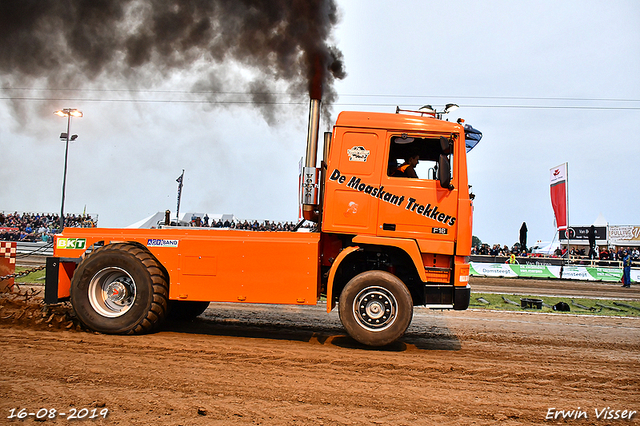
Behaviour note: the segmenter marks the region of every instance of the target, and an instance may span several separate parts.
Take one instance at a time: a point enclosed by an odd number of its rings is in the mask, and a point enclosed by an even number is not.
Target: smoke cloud
[[[346,77],[342,54],[331,42],[332,30],[338,20],[337,8],[333,0],[28,0],[3,0],[0,4],[0,78],[3,88],[28,87],[36,82],[54,90],[99,86],[104,87],[117,82],[130,88],[149,87],[160,83],[177,72],[203,70],[191,88],[195,91],[246,91],[251,93],[250,101],[260,108],[267,122],[274,122],[273,93],[282,88],[292,96],[308,93],[311,98],[321,98],[325,107],[335,100],[334,80]],[[236,75],[220,74],[228,72],[230,63],[249,72]]]

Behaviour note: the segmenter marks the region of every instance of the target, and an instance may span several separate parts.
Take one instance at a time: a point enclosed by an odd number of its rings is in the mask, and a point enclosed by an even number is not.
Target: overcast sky
[[[551,241],[556,233],[549,193],[549,169],[568,161],[570,225],[591,225],[601,212],[611,225],[640,225],[639,177],[640,139],[635,131],[640,122],[640,4],[636,1],[460,1],[337,1],[340,19],[330,40],[343,52],[347,76],[334,84],[339,97],[332,107],[333,119],[341,110],[395,111],[395,106],[415,108],[429,103],[439,109],[451,101],[461,106],[449,119],[461,117],[484,134],[483,140],[468,156],[470,183],[475,194],[474,232],[483,242],[513,245],[523,220],[528,225],[530,245],[537,240]],[[85,117],[71,120],[71,133],[80,137],[70,144],[65,212],[98,214],[101,227],[124,227],[154,213],[168,209],[175,215],[178,176],[185,170],[181,212],[232,213],[242,219],[297,220],[298,163],[305,150],[308,103],[285,103],[274,106],[275,113],[268,123],[262,111],[245,104],[208,104],[204,95],[190,93],[203,67],[165,74],[154,83],[139,87],[116,80],[83,86],[84,90],[49,96],[42,81],[34,81],[30,91],[3,91],[0,106],[0,211],[59,212],[65,147],[58,135],[66,130],[66,120],[52,114],[55,109],[79,108]],[[229,79],[223,87],[226,92],[242,91]],[[239,74],[252,74],[238,65],[226,64]],[[48,100],[19,100],[18,96]],[[333,124],[323,121],[322,131]],[[4,87],[8,77],[0,75]]]

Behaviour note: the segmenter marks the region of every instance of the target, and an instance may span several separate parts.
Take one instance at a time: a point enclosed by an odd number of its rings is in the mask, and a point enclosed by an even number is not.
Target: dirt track
[[[0,416],[6,419],[12,408],[26,408],[30,413],[48,407],[67,413],[70,408],[109,409],[107,420],[92,420],[100,424],[133,424],[206,425],[249,424],[291,425],[298,424],[482,425],[499,424],[626,424],[630,421],[597,419],[595,410],[606,409],[640,411],[640,320],[627,318],[495,312],[475,310],[442,312],[419,308],[404,339],[389,348],[375,350],[362,347],[345,335],[335,311],[327,315],[322,306],[310,307],[214,304],[194,323],[171,324],[158,333],[144,336],[109,336],[77,331],[49,330],[44,322],[36,326],[7,320],[0,322]],[[553,406],[556,410],[579,410],[587,413],[587,420],[544,420]],[[640,423],[636,412],[630,423]],[[69,421],[58,417],[57,424]],[[8,306],[0,312],[3,318]]]

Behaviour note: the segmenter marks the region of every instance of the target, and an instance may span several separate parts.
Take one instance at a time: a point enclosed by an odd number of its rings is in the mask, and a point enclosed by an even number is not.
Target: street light
[[[66,184],[67,166],[68,152],[69,140],[74,141],[77,137],[77,135],[70,136],[70,121],[72,116],[78,118],[83,117],[83,113],[76,109],[66,108],[61,110],[55,111],[54,114],[63,117],[67,117],[67,133],[61,133],[60,138],[62,140],[66,140],[64,167],[62,193],[62,197],[60,219],[60,232],[62,232],[64,225],[64,208]]]

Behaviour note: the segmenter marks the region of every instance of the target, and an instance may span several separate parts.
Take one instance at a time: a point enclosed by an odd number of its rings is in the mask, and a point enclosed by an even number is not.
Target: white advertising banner
[[[640,245],[640,226],[609,226],[609,243],[613,245],[620,246],[636,246]]]

